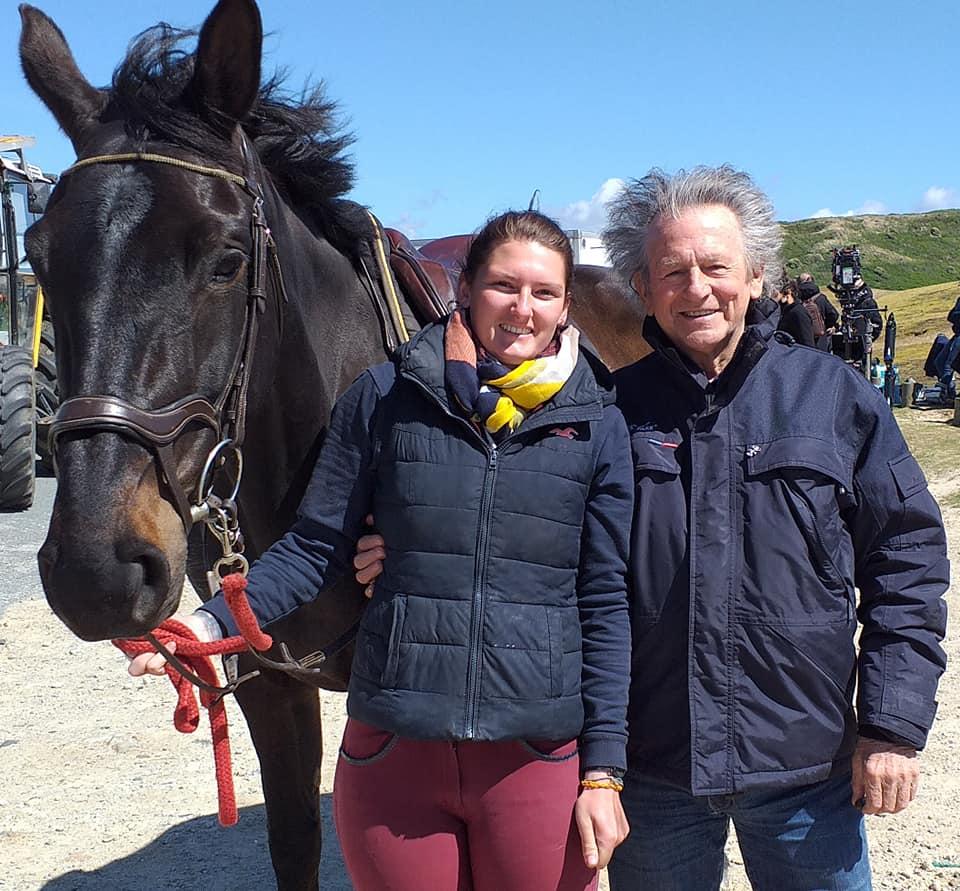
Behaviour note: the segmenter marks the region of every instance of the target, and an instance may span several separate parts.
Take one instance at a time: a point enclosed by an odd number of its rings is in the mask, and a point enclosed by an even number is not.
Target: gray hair
[[[646,248],[652,226],[658,216],[663,215],[678,219],[685,209],[706,205],[721,205],[733,212],[740,224],[748,267],[755,272],[763,268],[773,284],[782,269],[780,254],[783,240],[779,224],[775,221],[772,203],[747,174],[727,165],[717,167],[698,166],[688,171],[680,170],[672,177],[656,167],[641,179],[630,181],[608,206],[608,223],[603,233],[604,244],[616,270],[629,280],[639,271],[644,281],[649,281],[649,263]]]

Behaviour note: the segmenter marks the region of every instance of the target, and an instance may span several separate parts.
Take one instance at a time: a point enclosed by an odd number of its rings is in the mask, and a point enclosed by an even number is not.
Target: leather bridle
[[[168,156],[139,152],[85,157],[63,172],[62,177],[87,166],[116,163],[153,163],[169,165],[205,176],[217,178],[237,185],[252,198],[251,218],[252,246],[243,330],[224,390],[213,404],[200,394],[191,394],[158,409],[143,409],[119,397],[108,395],[83,395],[64,400],[51,423],[50,443],[55,462],[58,437],[73,431],[107,431],[127,437],[147,447],[155,457],[164,484],[188,534],[194,523],[203,522],[220,543],[223,553],[206,575],[211,596],[215,594],[226,571],[246,574],[248,566],[238,522],[236,501],[243,469],[241,446],[244,440],[247,397],[259,321],[267,306],[267,275],[270,271],[281,333],[284,304],[288,302],[276,245],[265,218],[263,192],[258,181],[217,168],[204,166]],[[180,435],[195,426],[211,428],[218,442],[208,454],[193,500],[178,478],[173,446]],[[359,618],[328,646],[297,660],[283,643],[278,644],[283,660],[272,660],[253,649],[249,650],[261,665],[279,670],[306,682],[324,673],[323,664],[355,639],[360,623]],[[219,496],[214,493],[215,474],[226,465],[232,453],[235,463],[230,495]],[[237,685],[259,674],[255,670],[237,679],[235,656],[226,661],[229,684],[214,691],[219,695],[234,691]],[[146,638],[193,684],[199,680],[161,644],[154,634],[146,634]],[[241,136],[241,146],[245,160],[255,156]],[[373,279],[366,283],[379,309]],[[390,275],[384,267],[380,274]]]
[[[163,164],[235,184],[252,198],[251,221],[252,244],[244,324],[225,388],[213,404],[200,394],[191,394],[158,409],[144,409],[113,395],[85,395],[68,398],[60,406],[50,426],[50,446],[55,461],[58,441],[63,434],[78,431],[108,431],[127,437],[149,448],[158,463],[160,475],[187,534],[195,523],[210,520],[212,513],[222,511],[224,501],[233,502],[242,470],[240,451],[244,439],[247,397],[260,316],[266,311],[268,268],[273,273],[276,302],[282,320],[283,303],[287,301],[277,249],[264,213],[263,191],[258,181],[215,167],[209,167],[168,156],[143,152],[97,155],[82,159],[63,172],[63,177],[83,168],[99,164],[144,163]],[[208,459],[193,500],[179,480],[172,446],[186,430],[200,426],[213,430],[217,442]],[[232,451],[237,456],[233,495],[224,500],[213,495],[213,477]],[[222,523],[236,527],[236,517],[220,517]],[[223,532],[216,523],[212,531],[222,538]],[[245,159],[249,156],[244,139],[242,146]]]

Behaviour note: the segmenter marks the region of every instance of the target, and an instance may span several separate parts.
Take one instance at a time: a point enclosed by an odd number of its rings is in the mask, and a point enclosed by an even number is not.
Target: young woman
[[[603,365],[580,345],[578,330],[566,325],[573,265],[568,239],[554,222],[535,212],[509,212],[491,220],[474,240],[459,284],[459,308],[446,319],[423,330],[388,363],[365,372],[339,400],[296,525],[251,567],[247,594],[263,625],[297,608],[347,571],[367,513],[373,513],[389,546],[358,636],[347,702],[348,717],[334,785],[335,818],[347,868],[357,891],[443,889],[575,891],[596,887],[597,871],[628,832],[618,796],[625,755],[629,646],[625,569],[634,484],[627,431]],[[235,628],[220,596],[188,618],[200,637],[211,640]],[[161,656],[134,659],[132,673],[163,670]]]

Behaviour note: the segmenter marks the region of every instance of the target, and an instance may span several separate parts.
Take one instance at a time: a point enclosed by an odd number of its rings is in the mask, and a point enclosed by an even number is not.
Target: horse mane
[[[361,207],[341,198],[351,189],[354,179],[353,163],[346,152],[355,139],[341,127],[337,105],[326,98],[323,82],[307,86],[298,97],[284,90],[283,70],[263,82],[253,109],[241,125],[278,190],[308,225],[345,253],[356,254],[358,244],[369,236],[370,225]],[[154,139],[183,147],[226,169],[239,172],[237,151],[226,136],[232,129],[232,122],[223,120],[214,108],[198,107],[190,86],[194,71],[196,30],[177,29],[163,22],[142,32],[131,44],[126,56],[113,74],[108,102],[101,117],[102,122],[122,121],[129,137],[141,143]]]

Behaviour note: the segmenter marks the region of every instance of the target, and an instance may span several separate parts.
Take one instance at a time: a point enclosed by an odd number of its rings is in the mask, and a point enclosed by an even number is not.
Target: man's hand
[[[619,793],[609,789],[585,789],[580,792],[575,807],[574,815],[581,839],[582,854],[587,868],[600,869],[607,866],[615,849],[629,834],[629,825],[622,807]],[[587,778],[593,778],[591,772],[587,772]],[[597,775],[598,780],[606,775]]]
[[[222,639],[222,634],[216,619],[207,613],[195,612],[185,616],[176,616],[177,621],[188,627],[201,642],[211,642]],[[131,676],[137,677],[147,674],[162,676],[165,672],[166,658],[158,652],[149,652],[138,655],[129,661],[128,672]],[[172,653],[176,652],[176,641],[170,641],[165,647]]]
[[[853,757],[852,798],[854,805],[859,806],[861,801],[864,814],[892,814],[902,811],[915,797],[919,782],[920,766],[917,751],[913,748],[884,741],[860,737]]]
[[[356,571],[355,576],[358,582],[366,586],[364,593],[369,599],[373,594],[373,583],[383,570],[383,562],[385,558],[385,540],[378,534],[374,533],[362,536],[358,539],[356,552],[353,562]],[[373,515],[367,515],[366,520],[367,525],[372,527],[374,523]]]

